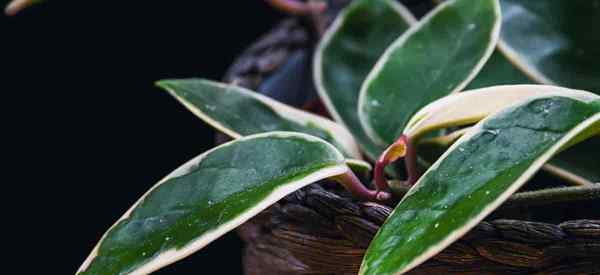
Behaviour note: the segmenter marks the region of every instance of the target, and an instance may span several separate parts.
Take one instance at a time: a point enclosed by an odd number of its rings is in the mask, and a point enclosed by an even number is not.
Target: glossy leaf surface
[[[403,133],[407,135],[412,139],[418,139],[429,132],[440,129],[457,126],[463,126],[476,123],[488,116],[496,113],[507,107],[515,104],[520,101],[536,97],[567,94],[574,96],[587,97],[592,97],[595,95],[585,91],[575,90],[559,87],[543,85],[502,85],[472,90],[447,96],[431,103],[419,110],[410,120]]]
[[[503,19],[500,48],[525,72],[540,83],[553,84],[575,88],[588,90],[595,93],[600,93],[600,33],[596,31],[595,26],[600,26],[600,5],[598,1],[586,0],[525,1],[519,0],[501,0]]]
[[[153,187],[105,234],[97,246],[79,270],[79,274],[147,274],[189,255],[246,221],[291,192],[316,181],[347,172],[343,157],[335,148],[321,140],[308,135],[288,132],[274,132],[240,138],[215,148],[199,156],[180,167]]]
[[[417,140],[424,135],[432,131],[457,126],[464,126],[475,123],[492,114],[496,113],[504,108],[524,99],[540,96],[560,95],[566,92],[570,94],[584,96],[593,96],[592,93],[552,86],[536,85],[503,85],[473,90],[448,96],[434,102],[421,109],[410,121],[404,133],[413,139]],[[580,185],[584,185],[600,181],[600,170],[595,157],[600,153],[597,138],[593,138],[556,156],[544,169],[557,176]]]
[[[542,165],[565,146],[600,133],[600,96],[570,96],[567,92],[562,96],[538,97],[508,108],[480,122],[454,144],[448,150],[421,178],[403,199],[380,229],[369,247],[361,268],[361,274],[403,274],[435,255],[465,234],[521,187]]]
[[[180,80],[166,80],[160,81],[156,84],[165,89],[193,113],[212,126],[233,138],[254,134],[273,131],[288,131],[301,132],[322,138],[335,146],[347,156],[353,158],[361,158],[360,152],[351,134],[343,127],[325,118],[297,109],[241,87],[202,79],[184,79]]]
[[[369,72],[388,46],[394,41],[416,21],[408,11],[396,1],[384,0],[359,0],[353,2],[343,10],[324,36],[319,45],[315,54],[314,69],[316,85],[320,96],[330,112],[335,119],[346,126],[353,134],[366,154],[372,159],[376,159],[383,149],[376,145],[365,133],[360,124],[357,109],[360,87]]]
[[[468,0],[450,0],[440,5],[390,46],[371,72],[362,87],[359,102],[359,118],[368,135],[383,145],[389,145],[397,138],[412,115],[425,105],[439,98],[462,89],[473,79],[493,52],[500,31],[500,10],[497,0],[472,1]]]

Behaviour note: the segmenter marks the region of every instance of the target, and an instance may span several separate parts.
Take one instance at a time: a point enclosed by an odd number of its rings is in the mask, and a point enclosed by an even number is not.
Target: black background
[[[166,78],[202,77],[219,80],[229,65],[244,48],[284,16],[260,0],[236,1],[66,1],[54,0],[29,10],[14,18],[0,17],[0,33],[2,105],[3,188],[4,230],[15,231],[8,238],[16,260],[27,260],[21,266],[27,275],[37,268],[51,274],[73,274],[108,227],[153,184],[169,172],[213,145],[214,131],[153,85],[154,81]],[[156,274],[241,274],[241,243],[233,232],[201,252]]]
[[[168,78],[201,77],[218,80],[239,53],[284,16],[270,8],[263,0],[205,0],[135,1],[50,0],[13,18],[0,16],[0,141],[2,158],[0,188],[0,244],[9,257],[3,256],[3,274],[73,274],[95,245],[101,236],[140,196],[165,175],[188,160],[212,147],[214,143],[214,131],[153,84],[156,80]],[[233,232],[188,258],[164,269],[155,274],[240,274],[242,243]],[[556,217],[559,210],[573,218],[589,217],[593,214],[567,208],[548,207],[545,216]],[[592,213],[599,202],[589,202],[586,207]],[[18,271],[7,271],[12,264],[17,264]],[[416,4],[418,0],[404,1]]]

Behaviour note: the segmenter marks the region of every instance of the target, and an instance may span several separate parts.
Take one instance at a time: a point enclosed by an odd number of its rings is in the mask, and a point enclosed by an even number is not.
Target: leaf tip
[[[163,89],[167,89],[170,86],[171,80],[165,79],[161,80],[159,80],[154,82],[154,84],[155,86]]]
[[[164,80],[159,80],[154,82],[154,85],[159,88],[174,96],[175,96],[179,94],[176,88],[176,82],[178,81],[171,79],[162,79]]]

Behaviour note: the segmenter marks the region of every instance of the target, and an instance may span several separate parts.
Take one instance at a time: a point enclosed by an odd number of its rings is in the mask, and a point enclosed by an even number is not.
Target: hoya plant
[[[329,3],[314,1],[269,0],[270,4],[293,15],[311,17],[319,40],[313,56],[312,71],[316,90],[330,117],[294,107],[238,85],[197,78],[160,80],[156,84],[198,117],[232,139],[185,163],[157,183],[110,227],[78,270],[77,274],[148,274],[200,250],[223,235],[241,225],[286,196],[308,185],[329,179],[341,184],[356,200],[394,205],[394,209],[369,244],[360,267],[360,274],[403,274],[417,267],[458,240],[504,203],[518,201],[519,191],[540,169],[546,170],[567,187],[527,192],[526,200],[543,200],[548,203],[600,198],[600,76],[600,34],[589,27],[600,25],[600,8],[597,1],[449,0],[435,2],[437,6],[418,19],[400,2],[392,0],[355,0],[346,5],[331,23],[319,15],[327,12]],[[11,14],[37,1],[15,0],[6,9]]]

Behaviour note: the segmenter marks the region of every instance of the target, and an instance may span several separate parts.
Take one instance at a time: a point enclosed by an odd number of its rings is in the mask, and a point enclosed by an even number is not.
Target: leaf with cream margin
[[[571,184],[582,186],[589,186],[600,182],[600,170],[598,166],[597,156],[600,155],[600,136],[594,136],[578,144],[578,146],[572,147],[560,152],[542,167],[543,170]],[[418,144],[418,150],[421,163],[423,166],[427,167],[443,154],[446,149],[463,135],[470,128],[464,128],[446,135],[424,139]]]
[[[327,119],[289,106],[262,95],[238,86],[201,79],[183,79],[179,80],[163,80],[156,82],[158,86],[166,90],[194,114],[218,130],[233,138],[237,138],[248,135],[273,131],[288,131],[301,132],[322,138],[335,146],[348,157],[360,159],[361,155],[357,145],[351,134],[343,127]]]
[[[490,115],[496,113],[504,108],[517,102],[531,97],[570,94],[574,94],[592,96],[590,92],[575,90],[555,86],[535,85],[504,85],[473,90],[448,96],[438,100],[423,108],[412,117],[403,133],[416,142],[424,135],[432,131],[446,128],[473,124]],[[600,152],[600,137],[592,137],[578,146],[569,149],[555,156],[543,169],[559,177],[579,185],[589,185],[600,180],[600,170],[597,164],[596,157]],[[452,143],[456,136],[448,136],[448,143]]]
[[[437,99],[463,89],[477,74],[491,55],[499,38],[501,15],[498,0],[449,0],[438,6],[418,23],[406,32],[387,49],[367,78],[361,89],[358,108],[360,121],[367,134],[379,144],[386,146],[395,141],[408,121],[420,108]]]
[[[587,89],[600,95],[600,80],[598,76],[600,71],[600,47],[596,46],[600,43],[600,35],[589,32],[589,26],[600,24],[600,2],[583,0],[567,1],[524,1],[502,0],[501,4],[504,15],[501,36],[497,50],[476,78],[469,85],[468,89],[504,84],[529,83],[536,82],[544,84],[558,84],[572,88]],[[580,184],[600,181],[600,170],[595,165],[596,156],[600,153],[600,136],[586,141],[582,144],[559,154],[544,169],[569,181]]]
[[[337,149],[320,139],[309,135],[289,132],[273,132],[239,138],[202,154],[175,170],[153,187],[108,230],[79,270],[77,274],[147,274],[179,260],[199,250],[211,242],[240,225],[285,196],[313,182],[345,173],[348,169],[344,162],[344,158]]]
[[[355,173],[364,177],[368,177],[373,169],[372,165],[370,163],[363,160],[357,159],[346,159],[345,161],[347,166]]]
[[[476,123],[488,116],[496,113],[509,106],[532,97],[558,95],[569,95],[594,96],[589,92],[553,86],[541,85],[501,85],[497,86],[472,90],[450,95],[432,102],[417,112],[409,121],[403,133],[413,140],[417,140],[427,133],[436,130],[450,127],[467,125]]]
[[[560,96],[538,97],[518,103],[484,119],[477,124],[447,150],[441,158],[433,164],[409,191],[379,230],[368,249],[362,264],[360,274],[403,274],[429,259],[460,238],[498,207],[524,184],[546,162],[559,151],[581,140],[600,133],[600,97],[593,94],[572,94],[567,92]]]
[[[545,84],[554,84],[579,89],[584,89],[600,95],[600,33],[593,31],[593,26],[600,26],[600,2],[591,0],[524,1],[520,0],[501,0],[503,19],[501,37],[498,46],[514,64],[536,81]]]
[[[358,118],[357,108],[360,88],[367,75],[388,46],[412,25],[416,23],[416,20],[407,9],[398,2],[390,0],[359,0],[353,2],[342,10],[334,22],[324,35],[317,48],[314,58],[313,69],[315,82],[319,95],[334,119],[345,126],[354,136],[365,153],[371,159],[375,160],[384,149],[374,143],[365,133]]]

